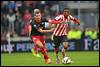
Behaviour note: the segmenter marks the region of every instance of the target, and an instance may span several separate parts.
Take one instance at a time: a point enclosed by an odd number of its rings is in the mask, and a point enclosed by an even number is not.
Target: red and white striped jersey
[[[65,18],[63,14],[59,15],[55,18],[55,20],[60,21],[62,21],[58,24],[57,25],[55,29],[54,28],[53,35],[56,36],[60,36],[67,35],[67,30],[69,21],[78,22],[74,20],[76,19],[70,15],[66,18]],[[65,24],[61,23],[63,22],[67,24]]]

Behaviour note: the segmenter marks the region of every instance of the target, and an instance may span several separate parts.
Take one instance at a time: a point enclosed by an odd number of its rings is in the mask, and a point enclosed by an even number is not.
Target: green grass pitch
[[[40,53],[38,54],[41,54],[42,58],[38,58],[33,56],[31,52],[19,53],[14,53],[10,54],[6,53],[1,53],[1,66],[99,66],[99,52],[97,51],[86,51],[88,52],[84,51],[69,51],[68,53],[71,58],[73,62],[74,63],[68,64],[62,64],[62,62],[59,63],[61,64],[56,64],[55,61],[55,57],[56,59],[54,52],[48,52],[50,57],[52,61],[52,63],[50,64],[45,64],[42,54]],[[62,56],[61,52],[59,52],[59,56],[62,61]]]

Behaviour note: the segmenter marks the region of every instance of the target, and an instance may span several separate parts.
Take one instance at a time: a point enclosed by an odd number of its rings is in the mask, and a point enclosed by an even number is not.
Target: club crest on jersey
[[[36,25],[33,26],[36,27]]]

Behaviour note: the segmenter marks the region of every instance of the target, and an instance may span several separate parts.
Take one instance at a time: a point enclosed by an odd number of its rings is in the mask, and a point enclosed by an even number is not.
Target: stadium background
[[[29,20],[33,17],[33,11],[36,7],[37,8],[41,9],[43,17],[46,18],[52,18],[52,19],[61,13],[62,13],[63,8],[66,7],[70,8],[70,9],[72,16],[76,17],[77,18],[81,21],[81,25],[79,26],[78,26],[71,22],[70,25],[68,36],[66,36],[69,40],[68,50],[71,51],[82,51],[86,52],[90,51],[97,52],[99,51],[99,17],[99,2],[97,1],[1,1],[1,54],[8,53],[12,52],[12,54],[18,52],[23,52],[30,53],[30,50],[33,46],[34,48],[34,43],[32,43],[29,37],[29,34],[27,33],[28,29],[27,29],[29,24]],[[51,34],[53,33],[47,33],[46,40],[46,46],[48,50],[52,52],[53,50],[53,44],[51,40]],[[9,40],[11,41],[10,46],[9,44]],[[62,47],[61,45],[60,48]],[[2,57],[1,58],[2,60]]]

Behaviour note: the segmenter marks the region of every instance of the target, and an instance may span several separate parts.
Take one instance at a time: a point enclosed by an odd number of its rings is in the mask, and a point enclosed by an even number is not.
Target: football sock
[[[33,49],[37,55],[38,52],[38,46],[36,45],[35,44]]]
[[[41,50],[42,53],[44,57],[44,59],[48,59],[49,57],[47,53],[46,47],[42,47]]]
[[[59,48],[55,48],[54,50],[56,54],[56,58],[58,58],[58,56]]]

